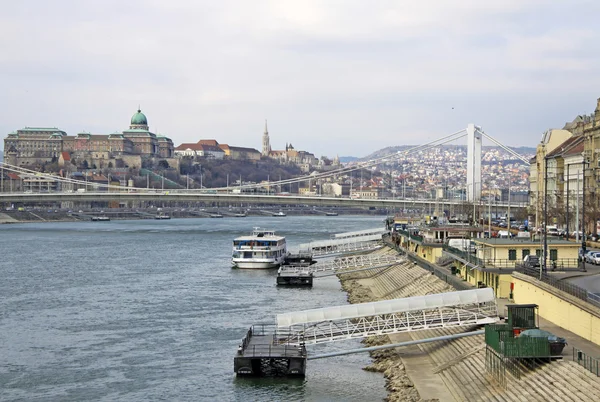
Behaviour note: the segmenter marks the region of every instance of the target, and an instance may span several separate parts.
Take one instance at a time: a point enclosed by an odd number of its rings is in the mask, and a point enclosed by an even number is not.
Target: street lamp
[[[585,256],[586,248],[586,232],[585,219],[586,209],[585,200],[586,186],[585,181],[586,173],[586,169],[589,162],[584,153],[582,153],[583,159],[582,164],[583,164],[582,187],[582,220],[581,224],[582,230],[582,241],[581,246],[582,254],[581,263],[582,267],[582,271],[586,271],[585,261],[583,257]]]
[[[544,212],[543,235],[543,239],[542,262],[540,265],[540,281],[542,276],[542,272],[547,272],[547,230],[548,208],[548,202],[547,204],[548,193],[547,189],[548,183],[548,173],[547,169],[548,165],[548,160],[547,156],[544,156]],[[510,190],[509,193],[510,196]]]

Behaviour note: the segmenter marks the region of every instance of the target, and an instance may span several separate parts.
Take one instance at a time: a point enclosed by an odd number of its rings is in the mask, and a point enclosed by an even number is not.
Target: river
[[[231,269],[231,242],[234,237],[249,233],[255,225],[274,230],[287,237],[288,249],[310,240],[327,239],[332,233],[381,227],[383,217],[363,216],[316,217],[289,216],[284,218],[257,217],[214,219],[141,220],[100,222],[70,222],[0,225],[1,258],[0,263],[0,400],[5,401],[307,401],[377,401],[386,397],[383,376],[360,369],[370,363],[369,355],[363,354],[309,361],[305,379],[237,378],[233,372],[233,360],[238,344],[250,325],[262,322],[274,322],[275,315],[283,312],[345,304],[346,298],[336,277],[316,279],[313,289],[278,288],[275,284],[275,271],[254,271]],[[309,355],[360,347],[357,340],[308,347]]]

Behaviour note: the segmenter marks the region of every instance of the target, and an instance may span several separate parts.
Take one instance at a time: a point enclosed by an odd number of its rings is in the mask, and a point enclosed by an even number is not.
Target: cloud
[[[320,155],[364,154],[387,145],[418,144],[424,136],[436,139],[474,122],[509,145],[535,145],[544,129],[561,125],[580,113],[593,111],[597,97],[599,60],[595,17],[600,5],[582,0],[553,2],[510,0],[498,2],[429,0],[415,1],[237,1],[90,1],[60,0],[44,3],[27,0],[5,4],[0,19],[0,86],[0,129],[7,133],[23,126],[58,126],[72,134],[82,130],[104,133],[126,128],[130,117],[140,103],[153,128],[168,134],[176,144],[210,137],[231,144],[260,148],[263,120],[268,117],[273,143],[280,148],[287,142]]]

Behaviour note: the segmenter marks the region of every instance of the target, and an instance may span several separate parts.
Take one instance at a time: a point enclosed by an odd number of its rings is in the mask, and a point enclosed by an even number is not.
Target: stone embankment
[[[378,351],[371,354],[374,363],[364,369],[382,372],[385,378],[389,401],[566,401],[600,401],[600,378],[570,360],[570,349],[564,349],[565,359],[551,362],[538,362],[530,367],[519,367],[520,379],[507,371],[505,375],[506,385],[502,386],[486,372],[485,363],[486,350],[483,334],[459,339],[435,342],[416,346]],[[411,262],[405,262],[386,268],[340,275],[343,288],[347,292],[350,304],[423,295],[456,290],[428,271]],[[432,330],[367,338],[364,343],[369,346],[420,339],[471,331],[475,328],[456,328]],[[397,253],[394,249],[384,248],[376,253]]]
[[[80,210],[76,209],[72,210],[57,208],[14,208],[0,211],[0,223],[22,223],[62,221],[90,221],[92,216],[106,216],[113,220],[130,220],[151,219],[160,211],[156,208],[140,208],[136,209],[122,208],[90,209]],[[269,213],[277,213],[281,211],[290,216],[325,216],[325,212],[308,208],[279,208],[245,209],[237,208],[233,209],[225,208],[174,208],[166,207],[161,208],[160,212],[174,218],[208,218],[220,215],[225,218],[238,218],[242,216],[260,216],[269,217]],[[381,211],[373,211],[362,209],[338,208],[326,211],[338,213],[340,215],[379,215]]]

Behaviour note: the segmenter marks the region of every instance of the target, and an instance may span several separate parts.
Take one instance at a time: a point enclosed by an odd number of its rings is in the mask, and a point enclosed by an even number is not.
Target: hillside
[[[228,183],[232,187],[236,181],[239,186],[240,175],[243,182],[249,181],[254,182],[282,180],[300,176],[302,173],[298,167],[290,165],[283,165],[268,159],[264,159],[257,162],[233,160],[212,160],[194,161],[187,159],[183,159],[180,168],[180,174],[184,176],[189,174],[189,178],[197,183],[200,183],[200,172],[202,172],[202,183],[204,187],[225,187]],[[181,177],[181,181],[185,180],[185,177]]]
[[[416,147],[413,145],[402,145],[398,146],[390,146],[376,151],[362,158],[357,159],[360,161],[365,161],[386,156],[389,155],[408,150]],[[531,147],[508,147],[517,153],[524,156],[535,154],[535,148]],[[466,145],[442,145],[438,147],[447,150],[453,150],[462,149],[466,154]],[[482,146],[482,152],[487,152],[497,150],[503,153],[507,152],[497,146]]]

